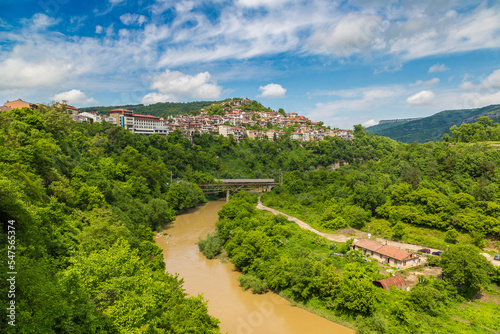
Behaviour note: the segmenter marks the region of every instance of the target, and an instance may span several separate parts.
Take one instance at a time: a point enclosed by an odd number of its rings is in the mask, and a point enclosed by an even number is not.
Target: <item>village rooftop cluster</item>
[[[217,133],[225,137],[233,136],[238,141],[248,138],[255,139],[266,139],[273,141],[285,135],[284,128],[294,127],[294,131],[290,135],[290,139],[301,141],[313,141],[322,140],[326,137],[338,137],[348,141],[354,137],[351,131],[325,128],[296,113],[287,113],[269,110],[264,111],[250,110],[241,110],[242,106],[250,105],[251,101],[247,99],[233,99],[212,105],[223,109],[224,115],[214,114],[204,108],[194,115],[187,115],[169,116],[165,119],[157,116],[136,114],[131,110],[123,109],[112,109],[109,116],[100,114],[96,112],[81,112],[73,106],[56,104],[76,122],[108,122],[124,128],[134,133],[141,134],[157,134],[165,137],[174,130],[179,130],[191,140],[195,132],[204,133]],[[36,104],[25,102],[20,99],[6,102],[0,110],[5,111],[21,107],[38,108]]]

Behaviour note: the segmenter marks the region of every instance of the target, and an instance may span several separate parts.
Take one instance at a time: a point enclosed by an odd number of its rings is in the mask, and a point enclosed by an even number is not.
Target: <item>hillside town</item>
[[[338,137],[348,141],[354,138],[352,131],[326,128],[294,112],[288,113],[269,110],[244,110],[240,107],[251,104],[249,99],[232,99],[216,104],[212,104],[212,107],[222,108],[223,115],[213,113],[203,108],[196,114],[172,116],[165,118],[149,115],[136,114],[130,110],[118,108],[109,111],[109,115],[105,115],[91,111],[80,112],[77,108],[69,105],[56,103],[55,106],[72,117],[75,122],[108,122],[124,128],[134,133],[147,135],[156,134],[166,137],[175,130],[179,130],[191,140],[195,132],[219,134],[225,137],[233,136],[236,141],[240,141],[246,138],[276,140],[286,135],[285,129],[293,127],[294,131],[290,135],[290,139],[303,142],[323,140],[327,137]],[[7,101],[0,109],[2,111],[8,111],[14,108],[38,108],[37,104],[26,102],[20,99],[15,101]]]

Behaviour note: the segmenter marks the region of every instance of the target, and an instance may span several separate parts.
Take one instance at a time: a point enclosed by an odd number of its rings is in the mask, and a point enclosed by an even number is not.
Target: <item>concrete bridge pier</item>
[[[226,189],[226,203],[229,202],[229,198],[230,194],[229,188],[227,191]]]

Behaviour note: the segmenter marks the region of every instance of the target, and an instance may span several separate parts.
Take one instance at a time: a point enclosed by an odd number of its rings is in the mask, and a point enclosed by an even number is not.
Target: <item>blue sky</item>
[[[335,127],[350,128],[355,124],[372,125],[383,119],[429,116],[444,109],[474,108],[500,103],[500,3],[496,1],[388,1],[366,0],[338,1],[318,0],[300,1],[278,0],[203,0],[181,1],[159,0],[87,0],[0,0],[0,103],[19,98],[31,102],[47,102],[65,100],[78,107],[97,105],[149,104],[159,102],[181,102],[244,97],[257,100],[274,109],[283,108],[288,112],[296,112]]]

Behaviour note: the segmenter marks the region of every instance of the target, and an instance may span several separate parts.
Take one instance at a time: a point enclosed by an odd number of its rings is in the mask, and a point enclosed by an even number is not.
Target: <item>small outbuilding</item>
[[[383,288],[390,292],[390,286],[394,286],[398,289],[403,290],[407,290],[408,286],[408,285],[402,276],[395,276],[391,277],[375,281],[373,281],[373,284],[377,287]]]

